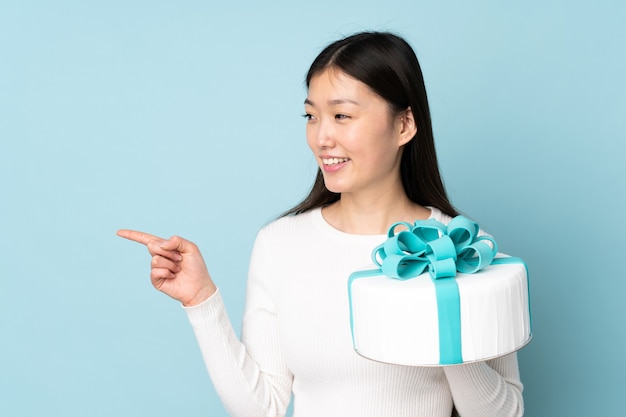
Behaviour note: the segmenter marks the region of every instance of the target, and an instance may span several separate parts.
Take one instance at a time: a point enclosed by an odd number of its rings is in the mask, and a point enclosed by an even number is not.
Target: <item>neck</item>
[[[394,191],[392,190],[367,194],[361,194],[343,193],[339,201],[323,209],[323,214],[326,221],[335,228],[347,233],[369,235],[387,233],[388,227],[395,222],[401,221],[412,222],[419,219],[427,219],[430,215],[430,210],[423,207],[409,200],[403,189]]]

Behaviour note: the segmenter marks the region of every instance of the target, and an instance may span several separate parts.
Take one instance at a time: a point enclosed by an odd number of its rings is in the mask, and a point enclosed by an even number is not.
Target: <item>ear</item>
[[[400,132],[399,141],[400,139],[399,145],[402,146],[409,142],[413,138],[417,132],[417,128],[412,110],[409,106],[405,111],[401,112],[399,116],[399,124]]]

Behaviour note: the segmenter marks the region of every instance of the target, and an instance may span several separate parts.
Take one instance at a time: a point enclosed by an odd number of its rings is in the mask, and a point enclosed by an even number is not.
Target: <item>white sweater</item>
[[[352,348],[348,306],[347,283],[349,273],[370,265],[371,250],[385,239],[385,235],[353,235],[336,230],[325,221],[319,208],[300,215],[282,218],[266,226],[259,232],[252,252],[241,341],[237,338],[228,317],[219,291],[200,305],[185,308],[199,343],[209,374],[226,408],[233,417],[283,416],[294,392],[294,417],[450,417],[454,403],[461,417],[519,416],[523,414],[522,386],[515,353],[485,362],[443,367],[412,367],[383,364],[360,357]],[[433,208],[431,217],[448,224],[450,217]]]

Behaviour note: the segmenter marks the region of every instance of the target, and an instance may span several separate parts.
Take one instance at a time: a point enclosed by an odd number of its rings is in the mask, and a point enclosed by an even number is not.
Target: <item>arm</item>
[[[270,290],[271,266],[266,262],[267,254],[263,254],[263,245],[257,240],[250,265],[250,275],[248,285],[248,296],[241,343],[237,338],[226,312],[222,299],[207,270],[203,259],[196,245],[179,237],[173,237],[168,240],[137,231],[120,230],[117,235],[146,245],[152,257],[151,281],[156,288],[183,304],[196,335],[209,374],[225,406],[233,417],[279,417],[284,415],[290,399],[292,377],[281,356],[278,342],[277,309]]]
[[[283,416],[290,401],[291,383],[291,376],[282,362],[277,344],[278,336],[275,330],[275,319],[269,316],[251,317],[246,311],[246,318],[257,331],[253,336],[247,330],[245,338],[246,344],[240,342],[235,333],[226,312],[219,290],[217,293],[200,305],[185,308],[199,344],[207,370],[220,397],[229,414],[234,417],[275,416]]]
[[[522,417],[524,410],[522,392],[523,388],[520,378],[516,352],[489,361],[444,367],[445,372],[453,398],[455,406],[461,417]]]

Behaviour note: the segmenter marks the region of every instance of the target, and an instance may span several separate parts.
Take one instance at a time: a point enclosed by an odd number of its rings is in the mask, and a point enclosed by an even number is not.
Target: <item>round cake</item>
[[[416,366],[440,366],[486,360],[518,350],[529,342],[531,336],[527,271],[521,259],[502,257],[499,253],[491,264],[474,273],[458,273],[454,276],[439,280],[425,272],[409,279],[393,279],[376,270],[358,272],[349,279],[350,314],[354,348],[358,354],[370,359],[387,363]],[[449,284],[458,287],[455,296],[440,295],[437,286]]]

